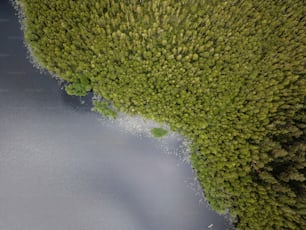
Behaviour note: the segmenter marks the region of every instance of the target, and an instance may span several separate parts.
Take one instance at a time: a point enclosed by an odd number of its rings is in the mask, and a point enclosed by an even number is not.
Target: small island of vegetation
[[[151,131],[152,136],[156,137],[157,138],[163,137],[167,135],[168,133],[168,131],[162,128],[152,128]]]
[[[306,229],[306,196],[305,173],[306,127],[305,104],[306,93],[305,72],[305,36],[305,2],[301,0],[275,1],[233,0],[171,0],[167,1],[155,0],[142,1],[138,0],[15,0],[15,5],[21,14],[21,19],[24,26],[25,40],[36,62],[67,83],[66,90],[68,94],[84,96],[90,91],[104,100],[94,102],[95,110],[115,118],[117,111],[140,115],[158,122],[168,124],[172,131],[178,132],[191,141],[191,160],[206,197],[212,208],[221,213],[230,212],[237,229]]]

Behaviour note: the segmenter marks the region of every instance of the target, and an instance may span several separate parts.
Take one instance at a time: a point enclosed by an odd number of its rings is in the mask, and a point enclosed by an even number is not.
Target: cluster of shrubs
[[[71,94],[84,96],[89,90],[111,103],[95,102],[98,110],[115,116],[107,106],[132,114],[138,114],[159,122],[166,122],[170,127],[192,141],[192,162],[207,199],[213,208],[222,213],[229,212],[235,221],[237,229],[306,229],[305,219],[306,212],[305,159],[306,141],[305,130],[306,126],[305,105],[306,92],[305,73],[305,22],[306,24],[304,0],[273,1],[261,0],[184,0],[178,1],[142,0],[16,0],[16,5],[24,14],[25,38],[37,63],[67,82],[66,91]]]

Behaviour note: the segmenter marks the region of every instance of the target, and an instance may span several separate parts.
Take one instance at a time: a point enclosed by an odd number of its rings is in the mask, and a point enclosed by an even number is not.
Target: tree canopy
[[[16,6],[24,13],[25,39],[37,63],[68,83],[66,89],[69,94],[84,95],[90,90],[110,103],[95,102],[100,111],[115,117],[114,110],[107,110],[108,106],[132,114],[138,114],[155,121],[168,123],[170,127],[192,141],[192,162],[207,199],[213,208],[222,213],[229,211],[236,223],[237,229],[306,229],[306,195],[305,176],[306,124],[305,107],[306,93],[305,70],[305,22],[305,4],[303,0],[274,1],[260,0],[180,0],[144,0],[16,0]]]

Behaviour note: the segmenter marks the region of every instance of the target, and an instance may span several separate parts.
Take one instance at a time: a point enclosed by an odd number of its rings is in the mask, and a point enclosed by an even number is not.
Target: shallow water
[[[184,163],[177,154],[167,154],[164,149],[173,149],[169,152],[176,152],[179,141],[169,141],[168,146],[145,136],[141,138],[122,131],[119,126],[108,121],[101,122],[99,115],[91,112],[88,98],[83,99],[85,103],[81,102],[80,98],[67,96],[60,88],[56,80],[40,73],[30,65],[24,45],[22,34],[14,11],[7,1],[0,1],[0,178],[0,230],[129,230],[194,230],[211,229],[227,229],[229,225],[225,218],[211,211],[205,202],[199,202],[200,199],[191,167],[188,163]]]

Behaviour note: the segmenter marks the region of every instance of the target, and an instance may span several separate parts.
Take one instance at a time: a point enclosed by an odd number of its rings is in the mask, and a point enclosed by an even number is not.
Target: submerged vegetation
[[[306,93],[305,72],[305,5],[303,0],[274,1],[232,0],[171,0],[167,1],[153,0],[85,0],[16,0],[16,6],[24,12],[25,38],[37,63],[67,82],[66,90],[70,94],[85,95],[88,90],[112,103],[94,102],[97,111],[113,116],[109,106],[131,114],[137,114],[161,123],[167,123],[173,131],[177,131],[192,141],[192,162],[207,199],[213,208],[222,213],[229,212],[235,221],[237,229],[306,229],[306,196],[305,173],[306,127],[305,104]]]

